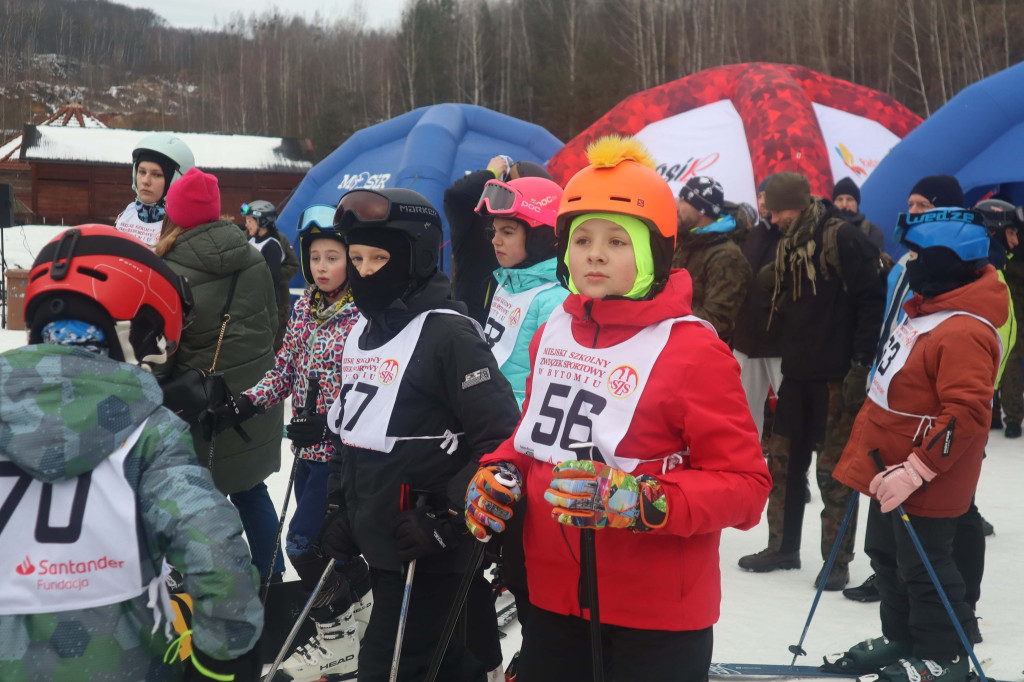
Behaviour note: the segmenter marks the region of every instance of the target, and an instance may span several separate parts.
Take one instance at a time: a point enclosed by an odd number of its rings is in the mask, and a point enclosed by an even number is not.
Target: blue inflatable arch
[[[279,216],[278,227],[298,246],[296,236],[299,218],[304,207],[319,203],[336,205],[341,196],[350,189],[404,187],[422,193],[442,214],[447,245],[448,229],[442,208],[444,190],[465,173],[486,167],[488,161],[496,155],[505,154],[517,161],[522,160],[544,164],[564,145],[542,127],[478,106],[459,104],[441,104],[417,109],[357,132],[308,172]],[[450,247],[444,248],[444,268],[448,269]],[[305,286],[300,273],[292,282],[293,287]]]
[[[966,204],[970,206],[990,192],[1000,192],[1008,195],[1016,205],[1024,202],[1024,67],[1022,62],[967,87],[897,144],[873,172],[861,188],[862,200],[860,209],[870,220],[881,226],[886,235],[886,249],[895,257],[906,251],[893,240],[892,233],[898,213],[906,211],[906,201],[912,187],[921,177],[938,174],[955,175],[964,189]]]

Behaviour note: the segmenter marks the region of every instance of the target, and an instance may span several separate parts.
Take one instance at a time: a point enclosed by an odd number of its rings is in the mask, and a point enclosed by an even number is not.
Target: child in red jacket
[[[581,597],[580,528],[596,529],[596,570],[607,680],[706,680],[712,652],[712,630],[720,606],[719,541],[723,527],[747,529],[758,523],[771,483],[732,355],[707,322],[691,315],[691,283],[686,271],[669,272],[677,232],[674,193],[654,170],[649,154],[636,140],[605,137],[587,149],[591,164],[568,181],[558,214],[558,277],[571,294],[533,338],[524,415],[513,437],[484,459],[467,492],[467,525],[479,539],[503,530],[515,500],[526,497],[524,544],[531,601],[536,608],[524,637],[518,672],[532,682],[590,677],[589,607]],[[591,443],[592,461],[578,461],[574,444]]]

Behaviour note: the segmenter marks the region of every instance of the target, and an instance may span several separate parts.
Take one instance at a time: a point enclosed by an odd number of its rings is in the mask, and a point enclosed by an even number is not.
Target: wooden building
[[[25,125],[18,161],[31,167],[31,190],[30,207],[34,222],[72,224],[95,222],[112,224],[116,217],[135,196],[131,188],[131,152],[137,143],[153,131]],[[241,204],[256,199],[263,199],[276,204],[285,200],[312,166],[310,142],[287,138],[174,132],[193,151],[197,167],[218,177],[222,200],[222,214],[237,221]]]

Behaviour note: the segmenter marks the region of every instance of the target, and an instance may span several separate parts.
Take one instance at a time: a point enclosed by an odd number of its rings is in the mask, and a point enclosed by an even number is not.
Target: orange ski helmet
[[[613,136],[598,138],[587,147],[587,155],[590,165],[577,172],[568,182],[563,192],[556,221],[556,230],[558,241],[557,276],[564,286],[568,286],[569,272],[564,262],[569,230],[573,218],[585,213],[616,213],[637,217],[649,227],[655,270],[652,294],[662,289],[670,273],[677,232],[677,213],[675,196],[668,184],[655,169],[655,161],[647,149],[637,138]]]

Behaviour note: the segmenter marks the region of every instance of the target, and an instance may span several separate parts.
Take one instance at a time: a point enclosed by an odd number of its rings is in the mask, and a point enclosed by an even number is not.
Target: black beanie
[[[757,193],[759,194],[766,191],[766,189],[768,182],[772,176],[770,173],[769,175],[765,176],[757,186]]]
[[[166,198],[167,192],[173,180],[175,171],[178,169],[178,164],[165,155],[148,150],[142,150],[137,156],[135,167],[136,173],[141,162],[151,162],[159,165],[163,173],[165,180],[163,195],[161,199]]]
[[[963,191],[957,179],[950,175],[935,175],[925,177],[918,181],[911,190],[909,194],[918,194],[924,197],[936,207],[964,207]]]
[[[835,184],[832,195],[834,201],[839,195],[847,195],[852,196],[859,206],[861,200],[860,189],[852,179],[848,177],[844,177]]]

